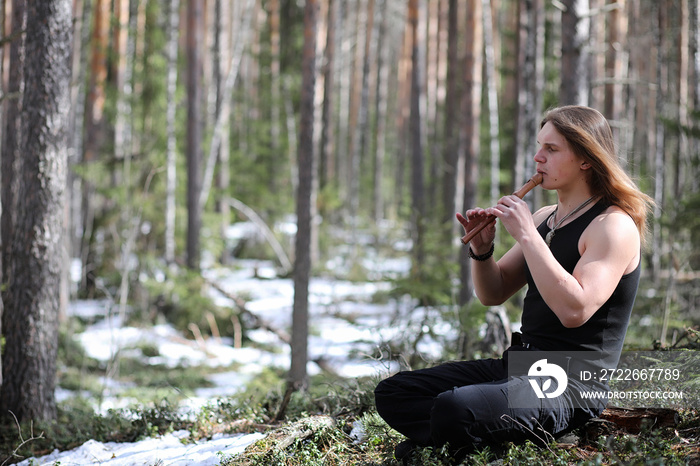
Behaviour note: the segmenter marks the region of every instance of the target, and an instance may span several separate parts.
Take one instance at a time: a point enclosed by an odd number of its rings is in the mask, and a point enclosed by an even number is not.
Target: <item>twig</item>
[[[23,437],[21,427],[19,422],[15,414],[11,410],[9,412],[13,417],[17,426],[18,430],[19,437],[21,442],[0,465],[0,466],[4,466],[12,458],[18,458],[20,457],[17,453],[23,446],[32,441],[44,438],[44,431],[37,437],[34,436],[33,429],[33,422],[30,422],[30,431],[31,437],[25,440]]]
[[[205,279],[207,283],[226,297],[232,300],[241,313],[250,317],[253,319],[255,325],[259,328],[272,332],[285,343],[289,344],[291,342],[291,338],[287,333],[280,329],[277,329],[271,324],[264,319],[247,309],[245,301],[239,297],[232,294],[225,290],[218,284],[211,280]]]
[[[504,413],[501,417],[502,420],[509,420],[517,424],[521,427],[529,432],[542,442],[543,445],[554,455],[558,458],[560,457],[549,447],[550,441],[547,440],[550,438],[554,441],[554,438],[552,435],[543,428],[541,426],[539,422],[534,418],[532,418],[538,425],[539,430],[540,430],[546,434],[544,439],[538,435],[531,429],[519,421]]]

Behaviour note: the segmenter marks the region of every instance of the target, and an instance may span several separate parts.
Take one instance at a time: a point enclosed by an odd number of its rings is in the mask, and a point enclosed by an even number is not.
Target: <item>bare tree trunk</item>
[[[114,125],[114,149],[115,157],[124,163],[124,179],[122,184],[125,191],[129,195],[129,174],[131,149],[130,145],[131,137],[131,105],[132,83],[131,85],[133,56],[129,45],[131,38],[129,32],[130,13],[129,0],[115,0],[114,5],[114,46],[113,50],[115,55],[115,81],[117,106],[116,117]]]
[[[187,265],[190,269],[198,270],[200,266],[200,237],[202,204],[200,200],[202,178],[201,173],[202,151],[201,145],[202,141],[202,91],[201,87],[202,73],[202,53],[200,49],[203,39],[203,0],[189,0],[187,14],[187,147],[187,203],[188,211],[187,234]]]
[[[72,4],[70,0],[44,0],[27,9],[26,55],[24,70],[25,85],[20,136],[23,158],[17,207],[22,216],[18,217],[11,241],[12,273],[8,283],[12,299],[4,317],[6,342],[3,358],[4,381],[0,395],[0,411],[4,417],[11,411],[20,420],[54,420],[56,415],[55,388],[61,280],[65,265],[63,258],[64,209],[67,155],[67,135],[70,98],[72,27]],[[45,76],[53,77],[48,84]]]
[[[444,129],[444,141],[442,184],[442,200],[443,210],[441,220],[443,226],[444,240],[445,244],[451,244],[455,228],[454,213],[456,209],[456,191],[460,142],[459,138],[462,121],[460,117],[462,113],[459,107],[461,99],[461,81],[462,77],[460,72],[463,68],[463,64],[459,59],[459,0],[449,0],[448,14],[447,59],[447,68]]]
[[[230,103],[233,90],[243,59],[245,47],[248,43],[249,33],[254,29],[255,5],[255,0],[247,0],[244,7],[246,12],[242,16],[228,68],[228,72],[221,91],[223,93],[216,98],[223,103],[215,117],[212,138],[208,154],[199,197],[200,209],[203,210],[207,202],[214,176],[216,162],[221,144],[222,134],[225,128],[224,124],[230,115],[231,107]]]
[[[352,74],[347,69],[338,75],[338,120],[337,129],[335,165],[336,169],[335,174],[340,198],[344,201],[343,212],[351,215],[350,200],[350,190],[348,177],[352,175],[349,160],[349,135],[351,128],[350,114],[352,85]],[[353,23],[351,19],[352,15],[356,15],[355,8],[350,8],[347,1],[340,4],[341,11],[339,29],[337,37],[342,38],[339,47],[339,62],[344,63],[346,67],[350,67],[353,62],[351,55],[353,50],[354,38],[350,31]],[[338,176],[341,172],[348,176]]]
[[[352,223],[352,242],[356,243],[356,231],[359,202],[360,153],[358,147],[359,141],[357,137],[360,104],[361,102],[362,56],[363,47],[358,46],[363,35],[363,21],[366,16],[366,4],[368,0],[358,0],[354,6],[354,37],[355,43],[350,50],[354,50],[351,61],[349,83],[349,108],[347,146],[347,163],[346,167],[347,179],[347,205],[349,209],[348,217]]]
[[[105,109],[108,68],[107,53],[109,45],[110,4],[109,0],[95,0],[93,9],[94,15],[92,28],[90,69],[85,116],[85,137],[83,147],[83,160],[87,174],[84,178],[82,185],[82,240],[80,249],[82,266],[81,289],[83,295],[90,297],[95,293],[95,269],[97,260],[94,242],[95,225],[94,221],[98,207],[94,194],[96,189],[94,183],[89,180],[93,171],[92,167],[98,159],[105,140],[106,127]]]
[[[607,104],[606,96],[608,89],[608,80],[606,79],[607,69],[609,62],[608,58],[612,53],[612,45],[606,41],[606,25],[608,17],[606,14],[597,13],[591,15],[590,30],[590,40],[589,44],[591,49],[590,70],[589,78],[591,82],[590,96],[589,105],[603,112],[606,116],[609,115],[604,109]],[[591,11],[601,11],[606,1],[606,0],[589,0]],[[615,28],[611,20],[609,28]]]
[[[560,105],[571,104],[588,105],[588,50],[586,42],[589,36],[590,24],[588,0],[563,0],[562,3],[565,7],[562,13],[562,45],[560,101]]]
[[[353,166],[352,172],[354,175],[351,180],[352,186],[353,211],[356,217],[359,213],[361,185],[363,176],[362,168],[365,164],[367,149],[367,144],[369,128],[370,70],[370,64],[373,60],[371,46],[374,40],[374,30],[375,0],[368,0],[364,15],[365,21],[363,26],[365,31],[362,58],[362,63],[359,87],[359,105],[357,115],[357,127],[353,134],[354,141],[352,145],[354,152],[352,156]],[[352,224],[357,227],[357,221]]]
[[[230,205],[228,201],[229,196],[227,190],[230,184],[230,140],[229,133],[230,112],[228,108],[230,104],[230,96],[223,95],[223,89],[224,63],[231,63],[231,50],[229,46],[233,27],[230,3],[224,0],[215,0],[215,27],[214,54],[216,102],[215,115],[223,114],[222,130],[220,138],[217,159],[218,169],[215,182],[218,189],[218,196],[216,200],[216,210],[220,216],[220,236],[225,238],[225,232],[230,222]],[[223,265],[229,264],[229,255],[225,250],[220,258]]]
[[[519,100],[516,130],[516,157],[513,183],[514,187],[520,186],[532,175],[528,169],[528,159],[532,157],[534,148],[536,144],[533,133],[537,133],[538,119],[540,110],[537,106],[537,77],[538,42],[543,41],[543,36],[538,36],[537,23],[538,19],[544,12],[538,10],[537,0],[519,2],[519,38],[517,75]]]
[[[25,31],[27,17],[25,0],[14,0],[11,4],[11,15],[10,34],[16,38],[10,43],[8,67],[8,84],[4,92],[6,96],[4,111],[4,126],[3,130],[1,170],[2,177],[1,188],[1,220],[0,235],[2,246],[1,271],[2,283],[2,300],[4,309],[11,309],[13,305],[8,281],[11,277],[12,257],[11,241],[17,219],[20,174],[22,166],[21,143],[19,139],[21,134],[22,97],[24,91]],[[5,312],[0,312],[0,336],[4,327]],[[3,377],[0,373],[0,386]],[[0,370],[3,364],[0,360]]]
[[[22,120],[22,96],[24,92],[25,29],[27,25],[27,12],[25,0],[14,0],[11,5],[11,28],[10,35],[15,37],[10,46],[7,87],[4,91],[6,96],[4,110],[4,122],[2,146],[2,180],[0,184],[2,189],[2,224],[1,228],[2,248],[2,300],[6,308],[12,306],[10,302],[11,296],[7,283],[12,275],[10,268],[12,264],[11,247],[11,240],[18,213],[17,205],[19,193],[19,183],[22,166],[20,133]],[[0,331],[2,326],[0,320]]]
[[[299,180],[297,198],[297,230],[295,248],[294,290],[291,356],[291,364],[288,379],[288,390],[305,389],[309,383],[306,367],[308,360],[308,289],[311,272],[311,253],[310,248],[311,236],[312,208],[311,204],[314,179],[314,109],[318,4],[317,0],[306,0],[304,11],[304,45],[302,59],[302,93],[300,103],[300,119],[298,152],[299,170]]]
[[[418,0],[408,0],[408,20],[411,27],[412,37],[411,72],[410,117],[409,121],[411,144],[411,189],[413,228],[413,271],[420,276],[424,257],[424,233],[423,228],[425,221],[425,200],[423,138],[423,109],[421,104],[423,100],[422,49],[418,34],[419,13]]]
[[[166,192],[165,215],[165,259],[168,264],[174,264],[175,258],[175,230],[176,212],[177,156],[175,127],[177,106],[176,95],[178,69],[177,65],[179,34],[180,0],[172,0],[167,3],[169,9],[167,25],[167,67],[166,90],[167,97],[166,118],[167,147],[166,152]]]
[[[324,87],[322,108],[321,115],[322,123],[320,139],[319,164],[319,188],[322,192],[330,180],[334,175],[334,160],[333,156],[334,148],[334,137],[333,118],[335,70],[336,22],[338,7],[338,1],[334,0],[328,0],[328,10],[326,40],[323,66],[322,70]]]
[[[493,38],[494,36],[493,31],[492,10],[490,0],[483,0],[482,4],[483,12],[483,24],[485,59],[485,74],[487,87],[490,151],[490,175],[491,179],[490,188],[491,205],[494,205],[500,197],[500,185],[499,187],[500,173],[499,113],[498,94],[496,85],[497,73],[495,62],[495,54]]]
[[[479,119],[481,106],[482,80],[483,65],[482,61],[483,45],[481,0],[467,0],[465,31],[466,57],[464,74],[466,78],[462,104],[464,119],[463,133],[465,143],[462,157],[464,185],[462,204],[462,211],[472,208],[476,205],[476,195],[478,175],[478,155],[480,151],[480,130]],[[463,310],[472,299],[473,291],[471,280],[471,267],[466,248],[461,248],[460,253],[460,277],[459,304]],[[461,325],[461,348],[466,348],[466,340],[470,336],[465,330],[465,326]]]
[[[66,240],[66,262],[80,255],[82,223],[81,201],[82,183],[81,177],[76,175],[72,168],[82,161],[83,155],[83,131],[85,119],[85,105],[87,96],[85,82],[87,68],[92,11],[91,2],[82,0],[76,0],[74,8],[75,19],[73,33],[73,53],[72,76],[73,76],[69,138],[67,195],[68,213]],[[71,292],[69,280],[69,276],[66,276],[66,299],[70,298]]]
[[[666,65],[666,43],[664,39],[666,32],[666,14],[665,5],[656,4],[657,21],[655,31],[656,48],[657,52],[656,67],[656,93],[655,97],[656,103],[656,142],[654,154],[654,167],[655,181],[654,192],[655,208],[654,213],[652,258],[651,265],[651,273],[654,280],[658,280],[661,266],[662,242],[661,222],[664,203],[665,177],[665,134],[664,125],[661,117],[665,116],[665,106],[668,72]]]
[[[384,217],[384,197],[382,192],[386,146],[386,136],[389,76],[389,61],[387,56],[390,51],[386,42],[388,17],[387,12],[389,0],[380,0],[379,11],[380,16],[377,43],[377,72],[375,94],[375,112],[376,126],[373,136],[373,148],[374,160],[373,167],[372,218],[377,222]]]

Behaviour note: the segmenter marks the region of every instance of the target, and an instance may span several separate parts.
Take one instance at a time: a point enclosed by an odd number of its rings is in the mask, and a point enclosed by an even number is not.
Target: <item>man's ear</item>
[[[582,161],[580,166],[582,170],[587,170],[591,168],[591,164],[585,161]]]

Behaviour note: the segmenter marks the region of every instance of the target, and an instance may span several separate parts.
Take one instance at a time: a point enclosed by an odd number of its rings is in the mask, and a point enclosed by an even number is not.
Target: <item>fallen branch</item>
[[[219,292],[232,301],[241,314],[247,316],[253,321],[253,325],[257,328],[260,328],[268,331],[274,334],[282,341],[287,344],[291,344],[291,337],[284,331],[275,327],[264,319],[250,311],[246,307],[246,302],[241,298],[230,293],[218,284],[210,280],[204,278],[207,283]]]

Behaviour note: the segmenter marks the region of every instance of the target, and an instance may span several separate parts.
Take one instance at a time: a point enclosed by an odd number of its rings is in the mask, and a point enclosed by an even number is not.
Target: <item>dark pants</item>
[[[508,378],[507,364],[508,352],[516,350],[525,350],[521,347],[510,347],[501,358],[447,363],[427,369],[400,372],[380,382],[375,390],[376,408],[381,417],[393,428],[421,446],[440,446],[448,442],[452,451],[468,452],[482,446],[510,441],[518,443],[528,439],[539,444],[546,443],[584,423],[601,412],[604,406],[587,407],[566,396],[538,399],[526,376]]]

